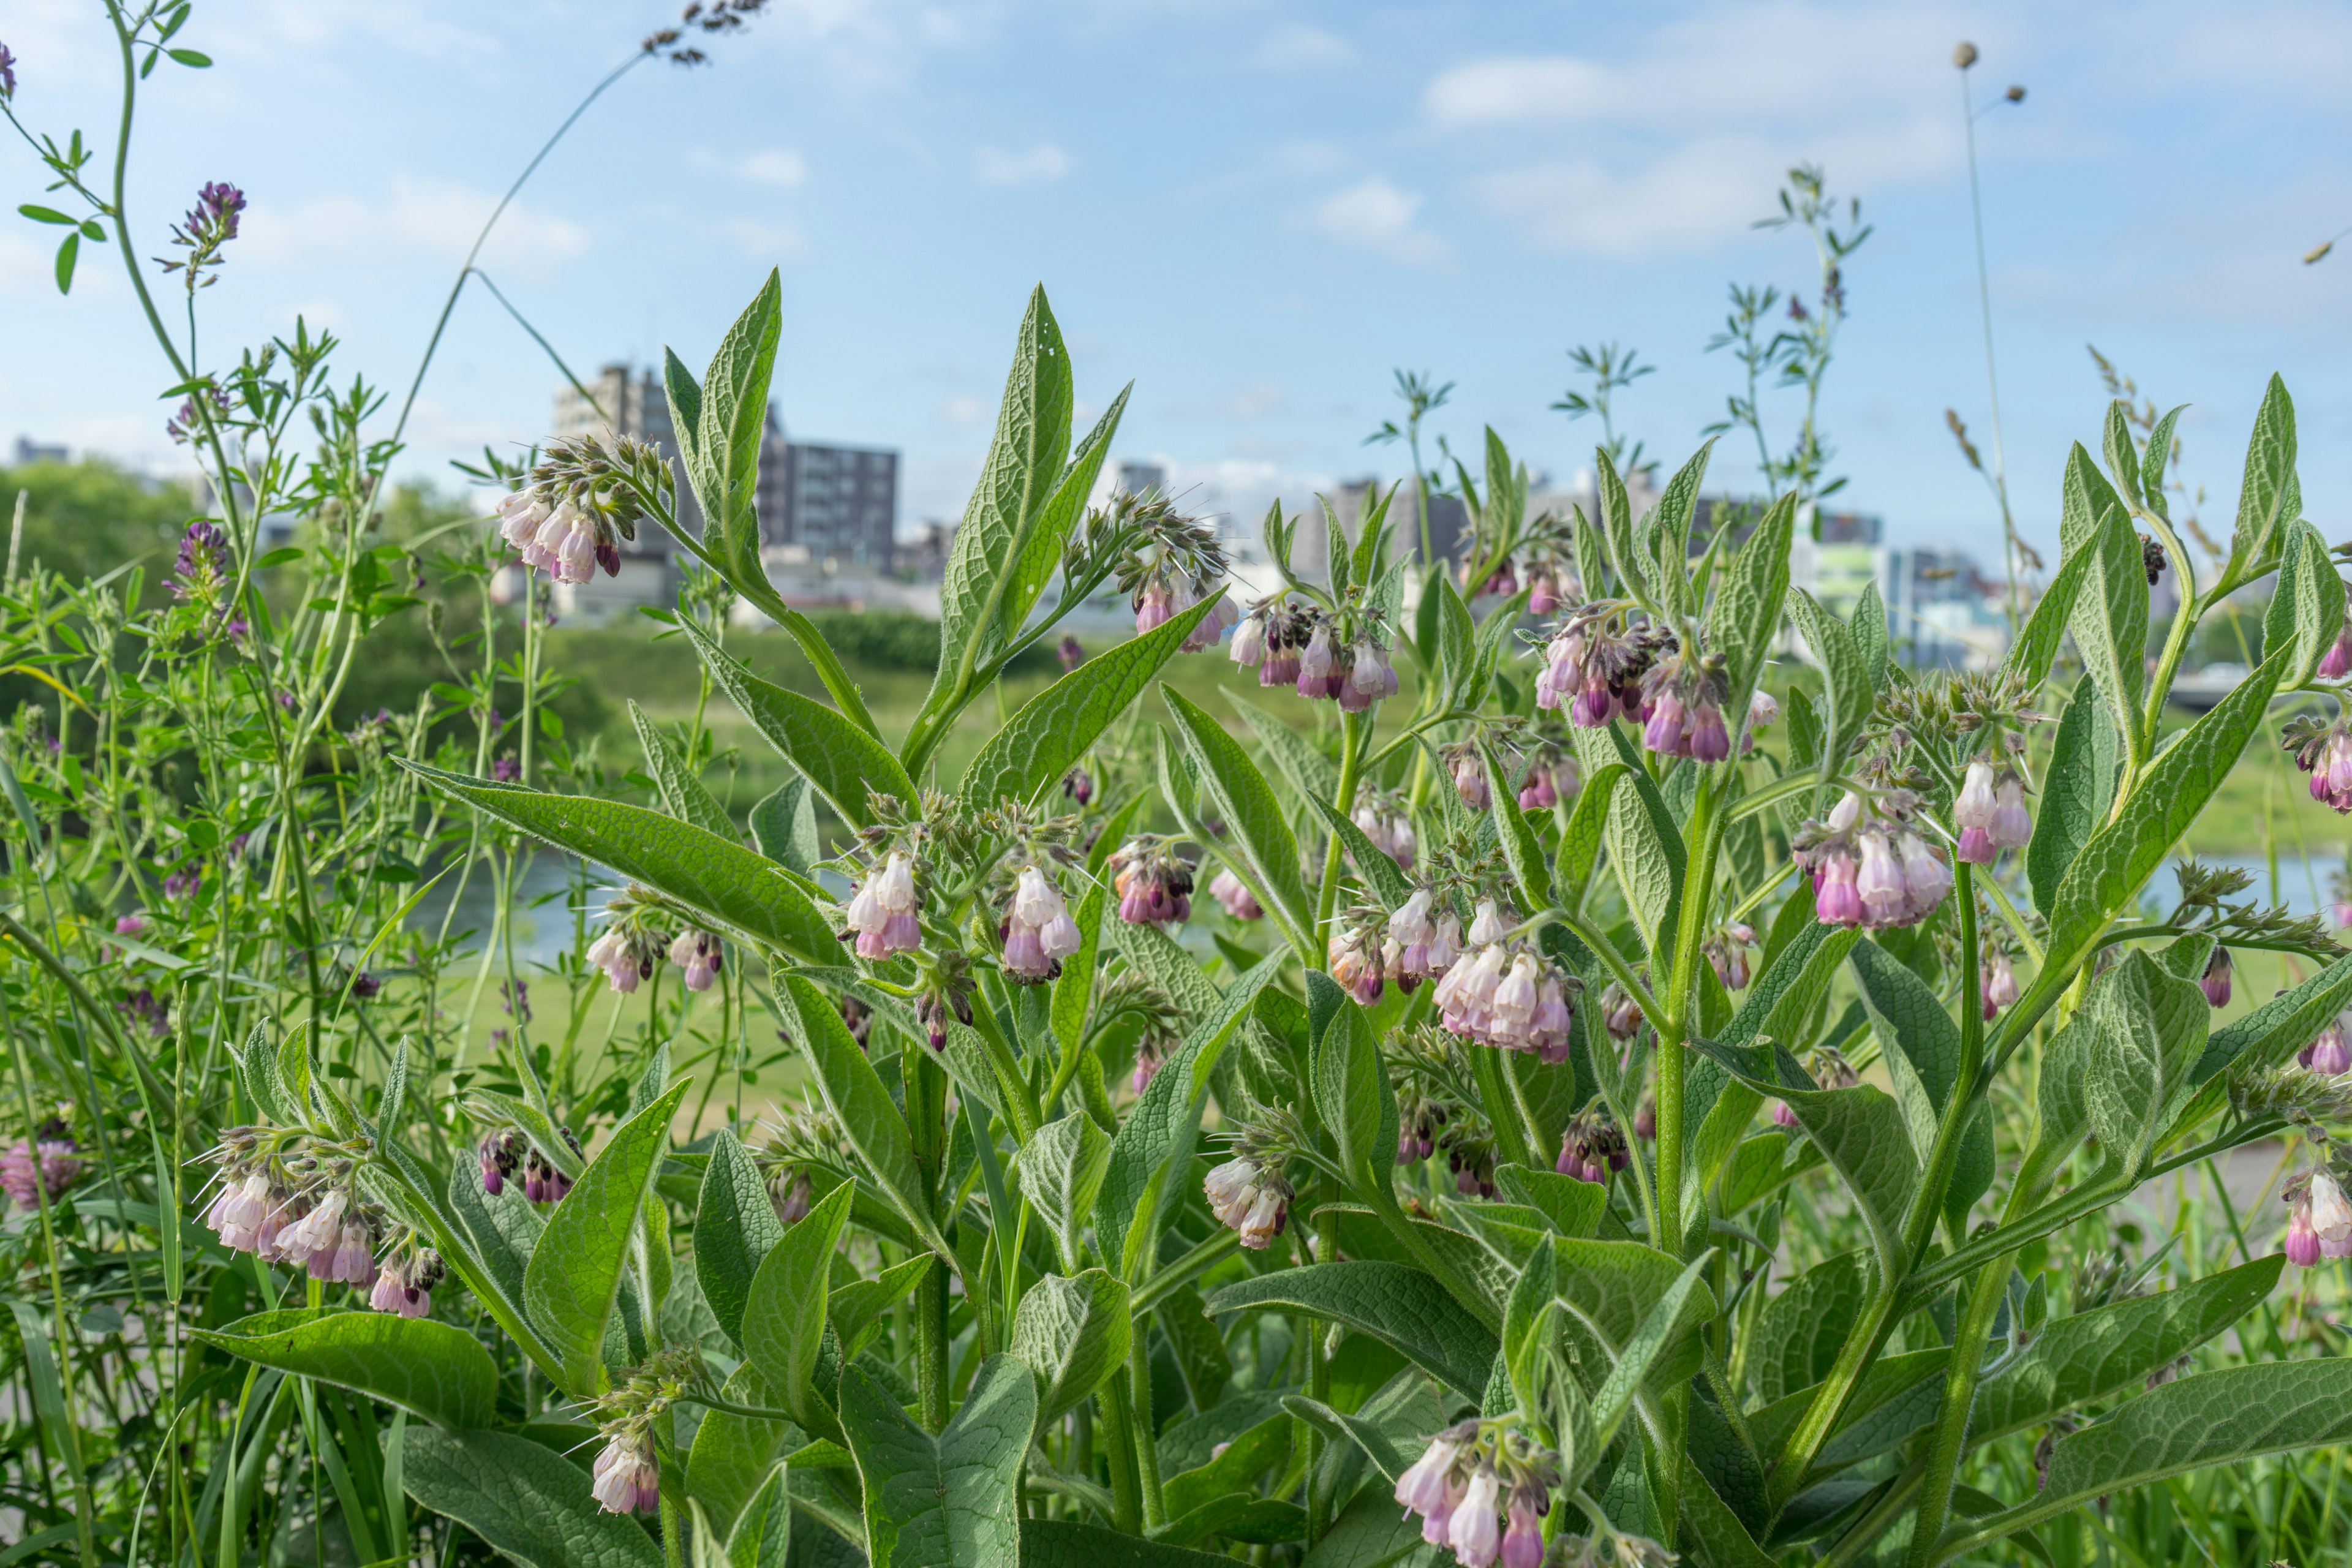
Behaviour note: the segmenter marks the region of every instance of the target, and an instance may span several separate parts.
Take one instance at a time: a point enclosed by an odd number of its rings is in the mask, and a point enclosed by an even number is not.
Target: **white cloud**
[[[772,261],[803,258],[810,251],[806,237],[797,227],[788,223],[740,218],[729,220],[721,226],[724,231],[744,254],[755,259]]]
[[[1425,198],[1400,188],[1377,174],[1323,200],[1307,216],[1312,229],[1351,247],[1372,251],[1402,265],[1443,268],[1452,264],[1454,249],[1446,240],[1417,226],[1417,216]]]
[[[952,426],[961,427],[974,426],[987,417],[990,409],[986,400],[979,396],[965,395],[950,397],[938,407],[937,416],[940,421]]]
[[[805,182],[808,171],[805,159],[799,151],[785,146],[754,152],[741,160],[738,169],[742,177],[754,183],[787,188],[797,187]]]
[[[977,147],[974,155],[974,178],[982,185],[1007,185],[1046,183],[1061,180],[1071,171],[1072,159],[1066,151],[1048,141],[1024,151],[1011,151],[990,146]]]
[[[462,260],[498,200],[487,192],[451,183],[395,174],[389,195],[373,199],[343,195],[327,196],[282,207],[257,197],[243,220],[240,244],[257,262],[292,264],[415,259],[418,252],[452,261]],[[485,248],[480,263],[493,271],[510,271],[536,280],[551,278],[563,263],[587,252],[591,242],[587,229],[569,220],[518,204],[507,210]]]
[[[1289,70],[1335,68],[1355,62],[1358,52],[1347,41],[1329,32],[1307,25],[1293,24],[1280,26],[1265,37],[1253,57],[1253,64],[1263,69]]]

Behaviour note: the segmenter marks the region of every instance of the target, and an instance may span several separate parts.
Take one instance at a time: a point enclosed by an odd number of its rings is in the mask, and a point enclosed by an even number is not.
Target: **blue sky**
[[[2282,371],[2299,403],[2308,513],[2334,536],[2352,478],[2352,251],[2306,268],[2302,253],[2352,219],[2352,10],[2279,0],[2192,4],[1290,4],[1241,0],[780,0],[699,71],[647,64],[608,93],[542,171],[487,254],[490,276],[577,366],[675,347],[698,365],[771,265],[782,268],[787,316],[775,395],[795,434],[898,446],[907,458],[901,526],[956,512],[978,463],[1027,288],[1043,279],[1072,347],[1084,415],[1135,379],[1118,455],[1160,459],[1204,497],[1243,510],[1401,461],[1359,443],[1391,410],[1391,369],[1425,368],[1457,386],[1433,427],[1466,447],[1489,422],[1535,467],[1564,478],[1587,463],[1595,432],[1547,408],[1570,382],[1569,345],[1618,339],[1659,367],[1622,398],[1628,426],[1673,463],[1719,410],[1736,367],[1704,350],[1732,280],[1811,287],[1803,238],[1753,229],[1788,163],[1814,160],[1877,227],[1848,271],[1853,310],[1824,408],[1853,503],[1885,514],[1894,539],[1991,547],[1995,514],[1943,428],[1947,405],[1989,433],[1954,43],[1976,41],[1979,101],[2015,80],[2030,96],[1979,121],[2011,487],[2028,535],[2051,540],[2066,443],[2095,440],[2103,395],[2084,344],[2095,342],[2163,403],[2185,401],[2188,472],[2225,529],[2244,435],[2267,374]],[[133,212],[152,256],[201,182],[236,180],[253,202],[223,280],[203,299],[208,347],[286,331],[298,310],[346,340],[341,370],[403,388],[472,229],[541,137],[667,9],[612,0],[205,0],[184,38],[218,64],[155,77],[134,158]],[[103,251],[67,300],[47,285],[47,234],[11,217],[0,231],[0,435],[60,439],[169,471],[160,363]],[[486,294],[475,293],[425,387],[406,471],[446,476],[448,458],[541,436],[555,373]],[[92,0],[12,0],[0,34],[19,58],[18,110],[39,129],[86,128],[110,154],[113,60]],[[42,199],[29,154],[0,150],[7,204]],[[1753,448],[1727,441],[1710,478],[1737,489],[1754,480]]]

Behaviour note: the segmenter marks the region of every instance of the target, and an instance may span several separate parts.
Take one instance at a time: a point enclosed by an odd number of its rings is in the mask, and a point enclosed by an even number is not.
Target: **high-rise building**
[[[893,449],[789,440],[772,405],[763,438],[757,502],[762,550],[786,552],[794,561],[824,563],[884,574],[892,567],[896,531],[898,453]]]
[[[691,530],[700,527],[700,516],[680,463],[666,391],[656,373],[649,368],[635,374],[627,363],[606,363],[583,388],[566,384],[555,393],[552,430],[559,439],[607,431],[653,444],[670,463],[676,477],[677,506],[681,525]],[[557,584],[555,608],[560,616],[602,625],[644,605],[667,605],[676,596],[671,538],[657,522],[640,521],[635,541],[621,541],[621,572],[610,578],[599,571],[584,584]]]
[[[1118,464],[1117,488],[1121,492],[1140,497],[1155,494],[1165,495],[1167,491],[1167,473],[1163,465],[1144,461],[1129,460]]]

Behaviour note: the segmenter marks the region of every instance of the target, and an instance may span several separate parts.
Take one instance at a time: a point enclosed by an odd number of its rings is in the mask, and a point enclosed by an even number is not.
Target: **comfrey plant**
[[[766,682],[683,616],[712,682],[792,763],[796,782],[751,811],[748,845],[690,769],[657,758],[658,808],[410,763],[431,788],[630,879],[587,955],[625,993],[671,966],[751,987],[790,1040],[811,1097],[779,1127],[679,1125],[686,1084],[653,1057],[609,1132],[574,1141],[537,1080],[457,1094],[477,1150],[439,1174],[399,1136],[407,1058],[370,1118],[289,1038],[238,1058],[259,1121],[223,1136],[214,1219],[227,1245],[294,1261],[379,1309],[226,1324],[212,1342],[264,1365],[390,1398],[424,1365],[440,1370],[404,1440],[413,1496],[499,1542],[491,1498],[523,1488],[573,1537],[651,1563],[644,1513],[675,1559],[770,1563],[791,1531],[823,1531],[877,1563],[1208,1563],[1221,1551],[1385,1563],[1424,1548],[1466,1563],[1952,1561],[2150,1480],[2352,1436],[2352,1361],[2286,1356],[2197,1371],[2197,1353],[2299,1267],[2352,1254],[2345,1129],[2352,963],[2311,923],[2227,900],[2243,880],[2185,865],[2171,913],[2142,909],[2141,890],[2263,724],[2272,702],[2311,689],[2343,626],[2345,592],[2296,500],[2291,408],[2275,384],[2262,407],[2234,548],[2149,655],[2146,531],[2185,564],[2126,426],[2067,465],[2063,559],[2000,668],[1950,677],[1904,670],[1874,595],[1841,616],[1788,581],[1794,497],[1693,555],[1702,451],[1638,520],[1602,453],[1601,517],[1569,526],[1559,612],[1528,626],[1527,587],[1470,602],[1524,546],[1526,475],[1492,442],[1467,574],[1400,555],[1378,502],[1353,538],[1324,518],[1326,574],[1296,571],[1298,520],[1273,511],[1265,542],[1283,588],[1241,611],[1225,663],[1310,700],[1306,730],[1229,689],[1237,732],[1169,681],[1227,612],[1213,542],[1164,504],[1087,508],[1121,408],[1071,444],[1069,365],[1042,295],[1024,320],[995,446],[948,565],[939,675],[895,744],[756,573],[750,440],[779,330],[772,283],[698,381],[669,361],[686,470],[709,526],[690,534],[656,474],[628,503],[813,648],[833,704]],[[2054,1310],[2041,1270],[2050,1238],[2217,1152],[2279,1136],[2312,1152],[2285,1190],[2284,1253],[2151,1293],[2143,1270]],[[1012,710],[947,788],[939,747],[1004,664],[1093,594],[1123,594],[1139,627]],[[2276,573],[2264,661],[2210,714],[2168,733],[2163,699],[2198,617]],[[600,1447],[591,1474],[518,1435],[488,1350],[443,1320],[470,1300]],[[2320,969],[2222,1029],[2231,950],[2298,953]],[[1988,1453],[2035,1432],[2037,1485],[1996,1496]],[[1774,700],[1758,685],[1790,627],[1820,673]],[[2070,633],[2083,673],[2053,679]]]

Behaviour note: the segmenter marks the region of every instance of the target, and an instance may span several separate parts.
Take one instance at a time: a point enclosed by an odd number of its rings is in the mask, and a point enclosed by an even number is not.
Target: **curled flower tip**
[[[1263,919],[1265,911],[1250,889],[1229,869],[1221,869],[1209,884],[1209,890],[1229,917],[1238,921],[1252,921]]]
[[[1459,797],[1467,809],[1484,812],[1491,804],[1491,786],[1483,761],[1475,752],[1465,750],[1454,758],[1452,768],[1452,779]]]
[[[724,961],[720,941],[714,933],[688,926],[677,933],[667,951],[670,962],[684,970],[683,983],[687,990],[698,993],[707,990],[715,983]]]
[[[2352,673],[2352,626],[2340,631],[2317,667],[2316,673],[2321,679],[2336,679]]]
[[[1776,1125],[1785,1129],[1795,1130],[1801,1125],[1793,1109],[1784,1100],[1775,1100],[1772,1113],[1772,1120]]]
[[[592,1494],[604,1511],[618,1514],[656,1511],[659,1501],[659,1476],[657,1460],[649,1434],[623,1427],[613,1431],[593,1467]]]
[[[795,1225],[806,1217],[814,1206],[813,1185],[805,1173],[780,1173],[770,1187],[771,1199],[780,1222],[787,1226]]]

